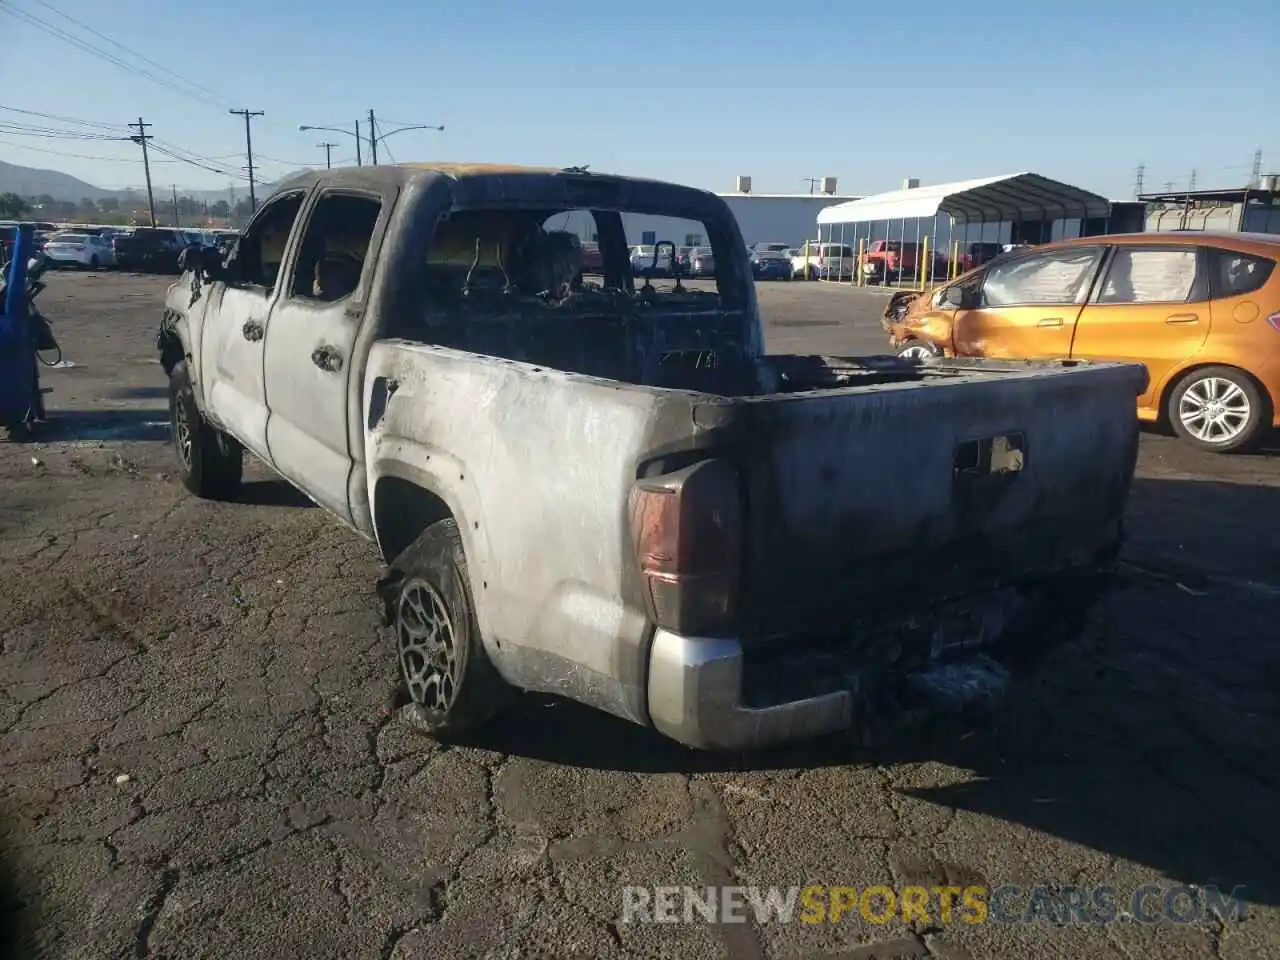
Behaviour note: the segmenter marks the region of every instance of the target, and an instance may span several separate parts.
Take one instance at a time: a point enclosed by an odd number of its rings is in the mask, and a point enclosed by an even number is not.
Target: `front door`
[[[1152,409],[1169,374],[1201,349],[1210,329],[1210,313],[1207,253],[1191,245],[1144,245],[1118,245],[1109,260],[1101,283],[1080,317],[1070,355],[1078,359],[1124,361],[1145,364],[1149,378],[1147,391],[1138,400],[1138,407]]]
[[[957,311],[954,330],[954,344],[957,355],[1007,359],[1052,359],[1069,357],[1074,327],[1095,276],[1105,248],[1101,246],[1076,246],[1037,252],[993,263],[983,275],[981,292],[974,307]]]
[[[206,339],[201,357],[209,407],[215,412],[221,427],[241,441],[244,446],[260,458],[269,459],[266,439],[267,411],[264,375],[264,344],[269,313],[276,294],[277,278],[305,193],[300,190],[274,198],[261,209],[244,234],[228,267],[227,278],[210,291],[210,309],[205,323]]]
[[[352,514],[349,491],[353,467],[363,452],[350,449],[350,391],[360,387],[355,361],[355,346],[375,258],[375,237],[385,225],[384,204],[380,196],[338,189],[322,191],[308,216],[290,273],[288,287],[272,311],[265,347],[267,427],[267,443],[274,467],[323,506],[351,522]]]

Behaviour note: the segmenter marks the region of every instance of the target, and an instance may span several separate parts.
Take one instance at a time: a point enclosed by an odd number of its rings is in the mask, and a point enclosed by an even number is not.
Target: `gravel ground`
[[[1101,613],[1097,634],[1058,654],[1040,677],[1018,690],[1001,721],[871,753],[837,740],[759,754],[695,755],[644,730],[567,703],[531,698],[475,744],[438,746],[413,734],[388,712],[394,665],[375,628],[375,551],[263,471],[252,471],[241,503],[212,504],[189,497],[172,475],[162,375],[152,345],[165,280],[108,274],[53,276],[43,301],[71,365],[42,371],[53,423],[45,441],[0,445],[0,630],[0,897],[8,954],[56,958],[209,957],[393,958],[495,956],[1104,958],[1280,957],[1280,852],[1272,823],[1277,793],[1280,576],[1280,458],[1203,456],[1163,436],[1145,436],[1131,505],[1126,584]],[[1114,886],[1122,908],[1143,884],[1244,886],[1244,920],[1084,923],[869,922],[853,912],[837,923],[623,924],[622,885],[906,885]],[[876,322],[883,295],[812,283],[760,287],[773,350],[878,353],[886,344]]]

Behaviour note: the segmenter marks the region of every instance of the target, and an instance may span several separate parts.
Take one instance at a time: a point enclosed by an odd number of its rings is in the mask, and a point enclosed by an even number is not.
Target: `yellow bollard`
[[[810,263],[809,259],[810,253],[809,242],[806,238],[803,248],[804,260],[804,280],[806,281],[810,280]]]
[[[865,285],[865,273],[863,269],[866,239],[860,237],[858,246],[857,259],[855,266],[856,276],[856,285],[860,287]]]
[[[919,259],[918,266],[920,290],[922,292],[927,289],[930,263],[929,256],[929,237],[925,234],[918,252]]]

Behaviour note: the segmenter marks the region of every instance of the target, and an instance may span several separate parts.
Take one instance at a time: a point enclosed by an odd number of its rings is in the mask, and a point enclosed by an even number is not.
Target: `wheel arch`
[[[386,561],[391,562],[421,536],[422,532],[432,525],[443,520],[458,518],[448,502],[438,494],[416,482],[399,476],[389,475],[378,479],[375,485],[372,507],[375,536]]]
[[[1158,423],[1163,427],[1171,427],[1171,421],[1168,408],[1170,399],[1175,389],[1187,376],[1200,370],[1217,367],[1234,370],[1252,382],[1266,406],[1266,423],[1273,424],[1276,413],[1276,400],[1261,380],[1249,371],[1235,363],[1198,358],[1195,361],[1173,371],[1161,386],[1156,405]]]

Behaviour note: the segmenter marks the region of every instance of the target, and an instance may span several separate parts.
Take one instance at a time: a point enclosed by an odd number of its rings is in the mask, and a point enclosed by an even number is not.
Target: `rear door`
[[[332,187],[321,191],[307,216],[283,295],[273,309],[267,329],[265,355],[267,442],[274,467],[319,503],[350,522],[349,484],[356,457],[362,452],[350,449],[350,399],[355,376],[354,349],[377,256],[378,239],[382,236],[394,196]]]
[[[1042,359],[1065,358],[1070,354],[1074,328],[1102,261],[1106,247],[1089,245],[1041,251],[992,264],[983,275],[981,292],[976,307],[956,311],[954,341],[957,355],[1006,359]]]
[[[267,444],[267,411],[264,378],[264,344],[269,313],[278,291],[280,271],[293,235],[306,191],[295,191],[272,198],[261,208],[245,232],[228,266],[228,280],[215,283],[210,291],[210,320],[204,324],[204,348],[201,359],[203,384],[209,408],[221,425],[256,455],[270,461]]]
[[[1078,321],[1071,347],[1071,357],[1090,360],[1109,359],[1142,363],[1149,373],[1148,390],[1138,400],[1138,407],[1152,408],[1171,372],[1200,351],[1209,333],[1211,319],[1206,251],[1191,244],[1117,245],[1110,254],[1101,280]]]

